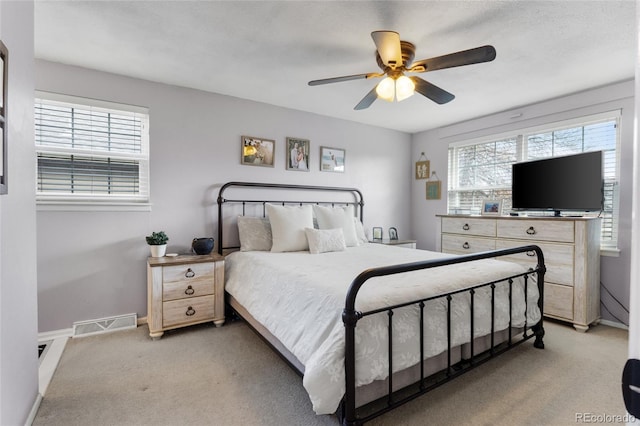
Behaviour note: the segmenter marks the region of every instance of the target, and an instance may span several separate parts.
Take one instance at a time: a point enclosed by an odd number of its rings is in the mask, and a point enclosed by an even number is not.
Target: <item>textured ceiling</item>
[[[636,41],[635,1],[351,1],[347,2],[325,1],[35,1],[35,51],[38,58],[212,92],[413,133],[446,125],[634,77]],[[308,80],[379,71],[375,59],[375,47],[369,33],[375,30],[393,30],[416,45],[416,61],[488,44],[495,46],[498,55],[493,62],[424,73],[420,76],[457,96],[452,102],[441,106],[418,94],[398,104],[378,100],[367,110],[353,111],[354,107],[379,80],[359,80],[312,87],[307,85]]]

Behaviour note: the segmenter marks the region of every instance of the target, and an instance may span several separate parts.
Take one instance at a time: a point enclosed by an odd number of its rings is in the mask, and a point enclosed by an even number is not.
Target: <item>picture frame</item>
[[[269,167],[274,167],[275,149],[275,140],[250,136],[241,136],[241,164],[246,165]]]
[[[393,227],[390,227],[389,230],[389,239],[392,240],[398,240],[398,235],[397,228]]]
[[[8,193],[7,176],[7,172],[8,158],[7,156],[8,142],[7,109],[8,105],[8,50],[4,43],[0,40],[0,71],[2,74],[0,78],[0,145],[0,195]]]
[[[416,180],[421,179],[428,179],[430,176],[430,163],[429,159],[424,161],[417,161],[415,164],[415,178]]]
[[[441,182],[440,180],[436,180],[434,181],[427,181],[426,184],[426,199],[429,200],[440,200],[441,198]]]
[[[383,228],[381,227],[373,227],[373,231],[372,236],[373,236],[373,240],[382,240],[383,236]]]
[[[322,146],[320,148],[320,171],[327,172],[339,172],[341,173],[345,171],[345,157],[346,153],[345,149]]]
[[[501,215],[502,209],[502,199],[485,199],[482,203],[481,215],[492,215],[497,216]]]
[[[286,137],[286,170],[297,171],[304,171],[309,172],[310,140],[290,137]]]

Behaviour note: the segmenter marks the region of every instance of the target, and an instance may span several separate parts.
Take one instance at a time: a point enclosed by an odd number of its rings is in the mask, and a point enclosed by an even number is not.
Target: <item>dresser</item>
[[[154,339],[160,338],[166,330],[207,322],[212,322],[217,326],[221,326],[225,322],[224,311],[224,258],[216,253],[208,255],[182,255],[171,257],[148,258],[147,265],[147,290],[148,302],[147,319],[150,336]]]
[[[456,254],[467,254],[484,251],[510,248],[532,244],[538,245],[543,251],[547,271],[545,275],[544,296],[544,316],[572,323],[576,330],[585,331],[600,318],[600,218],[579,218],[488,216],[438,215],[440,221],[441,251]],[[535,251],[501,258],[530,267],[535,266],[536,260]]]

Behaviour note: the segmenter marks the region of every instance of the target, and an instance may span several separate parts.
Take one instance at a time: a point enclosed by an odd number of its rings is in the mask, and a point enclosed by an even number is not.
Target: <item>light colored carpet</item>
[[[315,416],[300,378],[242,322],[233,322],[219,329],[209,325],[190,327],[166,333],[161,340],[151,341],[146,326],[109,334],[71,339],[68,344],[34,421],[36,425],[338,425],[336,416]],[[627,356],[627,331],[600,325],[583,334],[566,325],[547,322],[544,350],[535,349],[530,341],[442,387],[372,421],[370,425],[575,425],[581,412],[596,415],[625,415],[620,387],[621,372]]]

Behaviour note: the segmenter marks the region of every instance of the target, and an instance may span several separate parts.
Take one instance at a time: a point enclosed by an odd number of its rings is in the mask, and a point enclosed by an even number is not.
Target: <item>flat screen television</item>
[[[512,208],[516,211],[553,211],[555,216],[560,216],[562,211],[585,212],[602,210],[604,198],[603,191],[603,155],[601,150],[573,155],[512,164]]]

